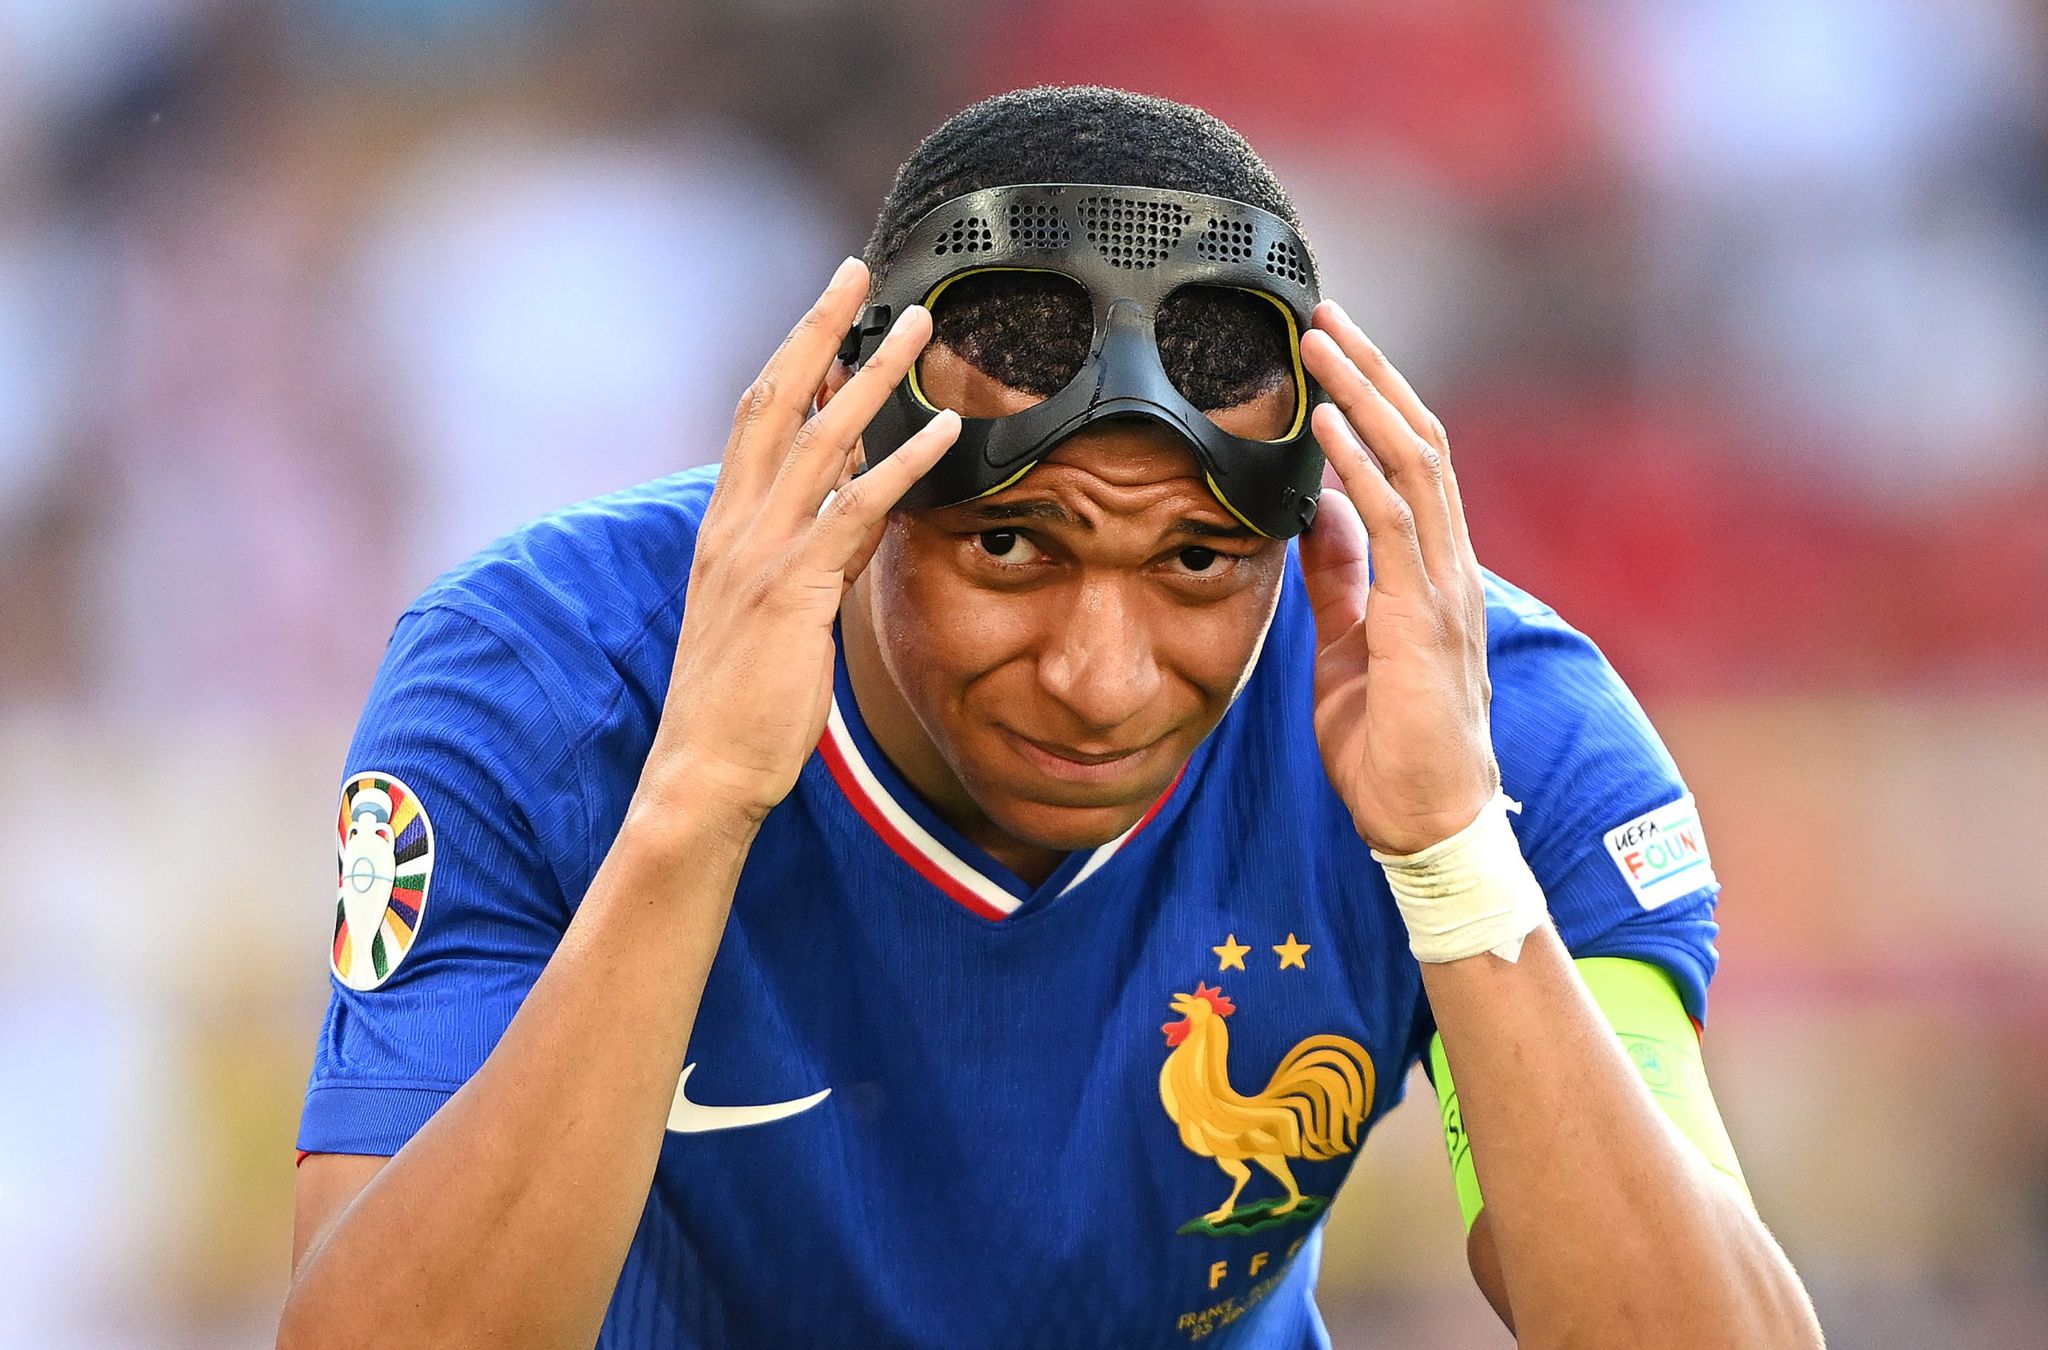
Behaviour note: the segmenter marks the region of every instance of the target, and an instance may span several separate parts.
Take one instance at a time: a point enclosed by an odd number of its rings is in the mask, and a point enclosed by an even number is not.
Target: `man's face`
[[[1286,548],[1243,527],[1210,493],[1194,460],[1169,432],[1146,423],[1117,421],[1086,427],[1012,487],[989,497],[936,511],[895,513],[863,581],[882,660],[931,749],[977,808],[1006,836],[1041,847],[1067,850],[1099,846],[1134,824],[1161,794],[1229,705],[1274,610]],[[922,387],[930,401],[972,416],[1002,416],[1035,402],[935,343],[920,365]],[[1262,439],[1283,434],[1293,415],[1293,390],[1286,387],[1212,414],[1227,431]]]

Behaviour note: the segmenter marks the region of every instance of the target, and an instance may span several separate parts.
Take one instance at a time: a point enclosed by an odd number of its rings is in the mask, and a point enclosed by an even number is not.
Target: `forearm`
[[[743,821],[674,812],[636,812],[620,834],[553,957],[482,1068],[375,1177],[303,1257],[289,1293],[279,1336],[281,1346],[586,1345],[594,1339],[648,1195],[691,1026],[753,832]]]
[[[1452,1070],[1517,1333],[1526,1345],[1801,1346],[1820,1344],[1820,1334],[1796,1275],[1733,1182],[1715,1172],[1654,1103],[1552,930],[1547,925],[1530,936],[1517,962],[1486,955],[1422,966],[1426,988]]]

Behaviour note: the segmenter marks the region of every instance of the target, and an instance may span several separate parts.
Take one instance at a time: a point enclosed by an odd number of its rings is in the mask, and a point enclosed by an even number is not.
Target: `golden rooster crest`
[[[1375,1072],[1369,1054],[1355,1041],[1332,1033],[1305,1037],[1283,1056],[1264,1088],[1253,1096],[1235,1092],[1228,1077],[1229,1037],[1225,1022],[1237,1009],[1223,992],[1199,982],[1196,992],[1176,994],[1170,1004],[1181,1019],[1162,1026],[1170,1050],[1158,1079],[1162,1103],[1189,1151],[1213,1159],[1234,1184],[1221,1206],[1180,1228],[1180,1233],[1247,1233],[1293,1220],[1313,1218],[1327,1203],[1327,1197],[1304,1196],[1290,1171],[1289,1158],[1322,1161],[1352,1151],[1375,1089]],[[1236,1204],[1252,1173],[1246,1162],[1257,1164],[1285,1187],[1284,1197],[1253,1202],[1239,1209]]]

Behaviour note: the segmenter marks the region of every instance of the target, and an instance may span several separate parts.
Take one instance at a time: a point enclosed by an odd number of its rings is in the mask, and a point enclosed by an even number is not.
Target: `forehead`
[[[1191,517],[1234,526],[1234,520],[1211,492],[1195,458],[1170,432],[1135,422],[1109,422],[1085,428],[1059,445],[1050,455],[1011,487],[971,504],[986,507],[1052,497],[1084,517]]]

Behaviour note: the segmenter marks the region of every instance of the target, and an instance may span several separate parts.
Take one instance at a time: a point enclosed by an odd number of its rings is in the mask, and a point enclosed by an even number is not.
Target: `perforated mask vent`
[[[1292,244],[1285,241],[1275,241],[1268,250],[1264,269],[1272,274],[1301,285],[1309,284],[1310,277],[1306,261]]]
[[[1140,270],[1158,265],[1178,243],[1191,220],[1190,212],[1176,204],[1133,201],[1127,198],[1107,196],[1082,199],[1080,209],[1085,235],[1103,257],[1114,266]]]
[[[1254,232],[1250,224],[1232,219],[1219,217],[1212,219],[1195,243],[1199,256],[1216,261],[1247,261],[1254,257]]]
[[[1008,208],[1008,231],[1012,244],[1019,247],[1039,249],[1062,249],[1070,242],[1071,234],[1055,206],[1048,203],[1012,203]]]
[[[933,251],[935,255],[941,255],[990,251],[994,246],[993,234],[987,221],[979,217],[967,217],[955,221],[939,235]]]

